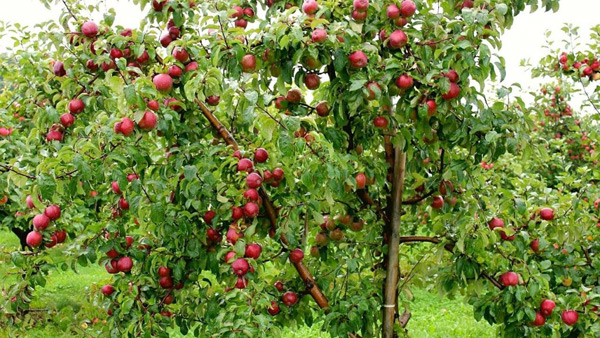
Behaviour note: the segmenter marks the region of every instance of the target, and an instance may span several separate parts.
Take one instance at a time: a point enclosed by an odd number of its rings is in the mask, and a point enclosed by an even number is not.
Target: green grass
[[[41,338],[65,338],[90,336],[101,336],[102,320],[105,316],[103,310],[95,305],[89,295],[89,287],[95,283],[102,285],[110,279],[104,271],[103,267],[95,265],[88,267],[81,267],[77,273],[70,270],[64,271],[52,271],[48,277],[46,286],[36,289],[32,303],[32,308],[48,308],[48,303],[62,313],[64,319],[62,323],[48,321],[52,316],[39,314],[33,326],[25,332],[0,327],[0,337],[10,336]],[[411,307],[412,317],[407,327],[411,337],[418,338],[425,337],[429,338],[444,337],[474,337],[483,338],[496,336],[495,329],[486,322],[477,322],[473,317],[473,311],[470,305],[464,303],[461,297],[453,300],[445,299],[440,299],[437,295],[424,290],[413,290],[415,298]],[[317,337],[328,338],[328,334],[319,332],[319,327],[302,327],[284,330],[284,337],[291,338]],[[18,240],[11,232],[0,232],[0,252],[6,252],[18,247]],[[10,264],[4,257],[0,257],[0,277]],[[10,283],[10,279],[2,278],[0,282],[0,286],[4,286]],[[172,337],[183,337],[177,332],[171,332]],[[100,323],[92,324],[93,318],[100,318]]]

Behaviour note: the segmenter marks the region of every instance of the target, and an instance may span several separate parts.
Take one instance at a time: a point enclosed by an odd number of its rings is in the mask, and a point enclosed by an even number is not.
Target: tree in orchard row
[[[72,234],[68,262],[95,263],[97,250],[108,272],[116,275],[110,285],[102,288],[114,336],[142,331],[163,336],[165,326],[177,324],[184,334],[197,321],[196,336],[206,332],[226,335],[272,333],[295,317],[312,324],[315,303],[328,313],[323,327],[335,335],[375,335],[381,325],[387,338],[408,322],[409,311],[401,315],[397,299],[410,279],[406,277],[399,288],[399,248],[415,242],[429,242],[448,252],[437,284],[448,292],[466,289],[485,293],[487,302],[476,305],[489,321],[507,325],[507,332],[534,332],[527,326],[538,318],[533,308],[505,311],[516,300],[524,301],[521,275],[503,251],[492,250],[503,237],[512,237],[504,226],[516,222],[514,196],[522,187],[481,200],[489,191],[483,175],[479,163],[527,146],[527,117],[500,103],[487,107],[479,92],[488,78],[503,72],[501,59],[495,65],[489,48],[499,45],[498,35],[526,5],[525,1],[451,1],[447,2],[319,1],[261,3],[153,1],[147,20],[164,30],[112,28],[113,14],[107,13],[100,24],[85,19],[85,9],[68,1],[61,22],[72,30],[63,33],[48,24],[40,37],[52,41],[55,53],[30,40],[15,57],[24,72],[5,76],[10,85],[3,93],[7,116],[16,113],[24,118],[7,140],[14,155],[3,160],[12,201],[24,201],[26,193],[62,208],[59,225]],[[542,199],[535,199],[524,209],[519,205],[520,215],[549,225],[557,214]],[[590,331],[590,318],[575,320],[568,303],[560,303],[564,316],[559,332]],[[41,245],[33,254],[16,253],[13,263],[22,268],[51,265]],[[15,287],[8,307],[17,312],[26,304],[22,288]],[[422,229],[416,219],[426,209],[434,215],[431,228]],[[528,1],[529,5],[556,9],[558,1]],[[40,50],[56,56],[51,68],[40,66],[47,58]],[[565,208],[560,225],[577,216]],[[549,297],[550,289],[542,284],[536,297]],[[541,316],[550,315],[546,304]],[[401,215],[407,226],[400,228]],[[527,246],[514,249],[522,254]]]

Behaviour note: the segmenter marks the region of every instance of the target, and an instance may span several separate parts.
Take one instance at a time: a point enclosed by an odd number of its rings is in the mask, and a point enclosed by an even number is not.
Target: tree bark
[[[395,311],[397,300],[397,288],[399,272],[399,264],[398,257],[399,253],[400,233],[402,202],[406,161],[406,153],[401,150],[397,145],[394,150],[394,169],[392,187],[391,224],[388,242],[387,267],[384,289],[383,319],[382,332],[382,338],[390,338],[394,337],[394,324],[396,311]]]
[[[26,239],[26,237],[28,233],[28,231],[20,229],[20,228],[13,227],[11,230],[18,238],[20,242],[21,248],[23,250],[25,250],[27,246]]]

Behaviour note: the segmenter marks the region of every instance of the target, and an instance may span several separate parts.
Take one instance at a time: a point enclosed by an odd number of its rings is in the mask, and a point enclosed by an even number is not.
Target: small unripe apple
[[[291,250],[289,258],[292,263],[298,263],[302,261],[304,257],[304,254],[302,250],[298,249]]]
[[[81,32],[85,37],[92,38],[96,37],[98,33],[98,29],[97,25],[93,22],[91,21],[87,21],[82,24],[81,28]]]
[[[45,229],[49,226],[50,222],[51,221],[49,217],[44,214],[37,214],[33,219],[33,225],[36,230],[41,231]]]
[[[158,74],[153,78],[153,82],[157,90],[161,91],[162,92],[167,92],[171,90],[173,83],[172,77],[167,74]]]
[[[55,205],[51,205],[51,206],[46,207],[44,213],[50,220],[54,220],[58,219],[61,215],[61,210],[59,206]]]
[[[33,248],[40,246],[42,243],[43,237],[39,232],[35,231],[32,231],[28,233],[26,237],[26,241],[27,245]]]
[[[234,274],[241,277],[248,273],[249,265],[246,260],[242,258],[238,258],[231,264]]]
[[[259,258],[262,251],[262,247],[258,244],[254,243],[246,246],[245,253],[245,257],[250,258],[257,259]]]

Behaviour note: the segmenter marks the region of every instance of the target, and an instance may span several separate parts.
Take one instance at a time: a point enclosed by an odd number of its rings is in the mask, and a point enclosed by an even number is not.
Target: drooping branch
[[[293,264],[295,268],[305,284],[306,287],[309,292],[318,305],[322,308],[328,307],[328,300],[315,282],[308,268],[301,261]],[[235,150],[239,148],[238,144],[228,130],[204,104],[200,100],[195,100],[203,114],[210,122],[214,129],[216,129],[227,144]],[[264,208],[270,223],[273,230],[276,230],[277,226],[277,212],[272,203],[266,190],[261,186],[259,189],[259,193],[262,199]],[[288,247],[289,243],[286,236],[282,232],[281,237],[281,242]]]

